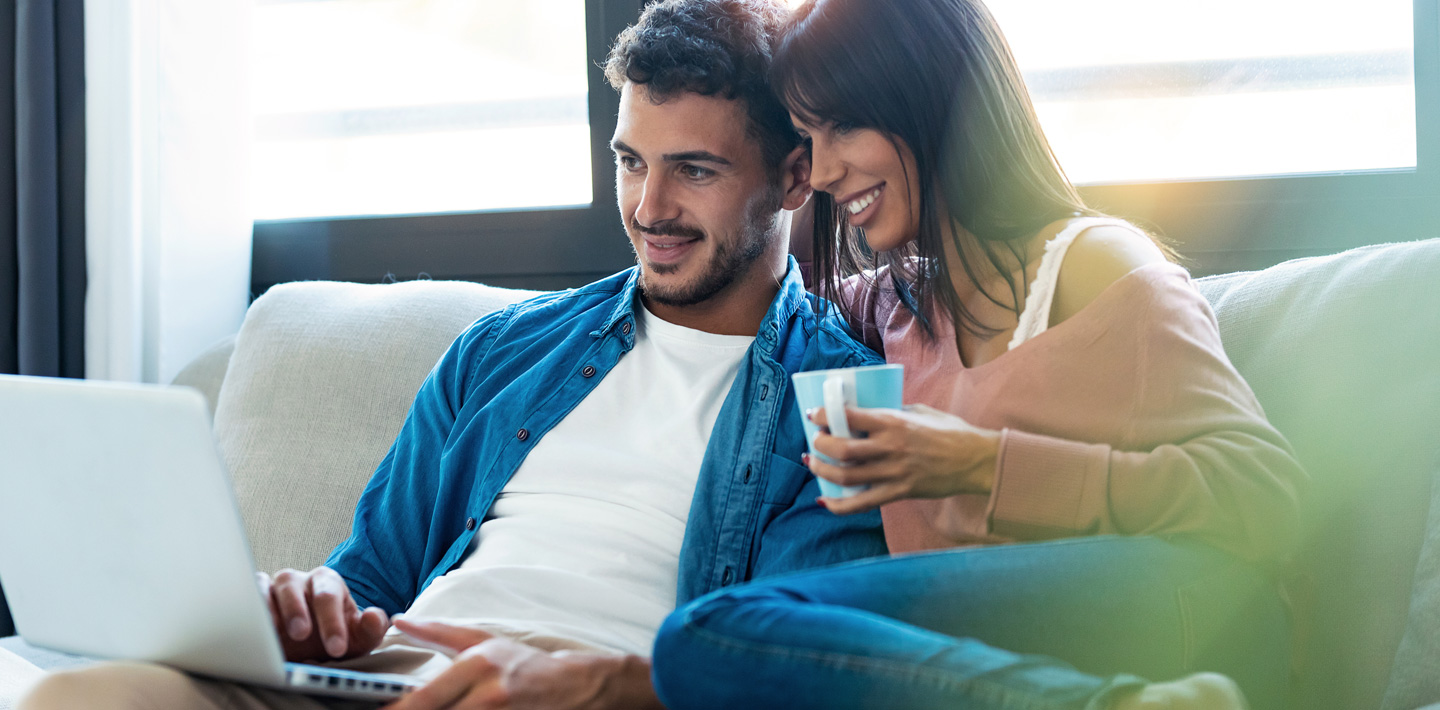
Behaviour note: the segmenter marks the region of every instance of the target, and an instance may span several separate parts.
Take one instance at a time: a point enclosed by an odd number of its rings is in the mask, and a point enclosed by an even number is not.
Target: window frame
[[[298,219],[255,222],[251,287],[257,295],[276,282],[323,279],[370,283],[421,278],[473,280],[508,287],[554,289],[581,285],[633,265],[633,256],[618,218],[610,141],[615,125],[619,97],[604,80],[602,65],[615,36],[638,17],[645,0],[585,0],[593,196],[589,207],[384,217]],[[1413,0],[1417,165],[1414,169],[1249,178],[1124,183],[1081,187],[1088,204],[1156,231],[1176,245],[1194,275],[1263,268],[1291,258],[1332,253],[1357,246],[1440,236],[1440,25],[1440,0]]]

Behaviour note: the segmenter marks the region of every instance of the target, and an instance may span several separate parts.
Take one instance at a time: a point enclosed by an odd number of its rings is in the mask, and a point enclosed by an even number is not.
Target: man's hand
[[[451,667],[423,687],[387,706],[385,710],[600,710],[606,708],[623,708],[627,710],[663,709],[650,686],[648,661],[632,656],[612,656],[564,651],[550,653],[475,629],[397,618],[394,625],[408,636],[427,645],[447,648],[458,653]]]
[[[384,610],[374,607],[361,611],[350,594],[342,577],[332,569],[322,566],[308,572],[286,569],[276,573],[273,578],[263,573],[256,573],[262,594],[267,599],[274,624],[287,660],[301,662],[334,660],[364,655],[377,647],[389,626],[389,620]]]

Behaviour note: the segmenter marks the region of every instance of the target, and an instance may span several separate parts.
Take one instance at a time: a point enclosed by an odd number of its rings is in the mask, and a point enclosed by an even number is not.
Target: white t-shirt
[[[660,623],[675,606],[680,549],[698,475],[711,431],[753,337],[715,335],[665,322],[641,307],[634,347],[575,409],[538,442],[498,497],[462,564],[430,585],[407,611],[408,616],[506,628],[517,632],[569,639],[622,652],[648,655]]]

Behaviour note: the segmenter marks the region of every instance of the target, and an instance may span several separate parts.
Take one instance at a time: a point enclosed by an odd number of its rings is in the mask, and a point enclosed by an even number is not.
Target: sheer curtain
[[[168,382],[188,360],[217,341],[237,331],[249,301],[251,221],[248,204],[248,155],[252,125],[247,104],[250,0],[85,0],[87,97],[87,252],[89,283],[85,312],[85,373],[88,378],[125,381]]]

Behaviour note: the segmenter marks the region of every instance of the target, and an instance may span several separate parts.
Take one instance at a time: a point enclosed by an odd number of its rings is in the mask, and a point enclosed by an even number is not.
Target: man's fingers
[[[377,607],[371,607],[358,614],[352,628],[347,656],[358,656],[374,650],[380,643],[389,627],[389,621],[385,612]]]
[[[458,653],[472,647],[494,638],[492,634],[480,630],[437,622],[414,620],[404,617],[396,617],[393,622],[396,628],[406,635],[426,643],[442,646]]]
[[[311,604],[311,608],[320,638],[327,654],[334,658],[345,656],[349,645],[349,619],[346,602],[349,595],[343,579],[332,570],[322,567],[311,572],[309,593]]]
[[[385,710],[437,710],[450,707],[469,694],[488,688],[499,692],[500,668],[481,655],[475,654],[457,660],[452,666],[422,687],[405,695],[397,702],[387,706]]]
[[[903,483],[893,483],[895,484],[878,485],[852,496],[841,498],[821,498],[823,505],[831,512],[837,515],[847,515],[867,511],[903,497],[907,490]]]
[[[312,628],[310,611],[306,598],[306,579],[304,575],[293,570],[283,570],[275,575],[272,587],[272,595],[273,601],[279,612],[278,622],[292,641],[302,641],[310,635]]]
[[[261,596],[265,601],[272,619],[272,624],[279,628],[281,621],[279,610],[273,595],[273,584],[270,576],[262,572],[256,572],[257,582]]]

